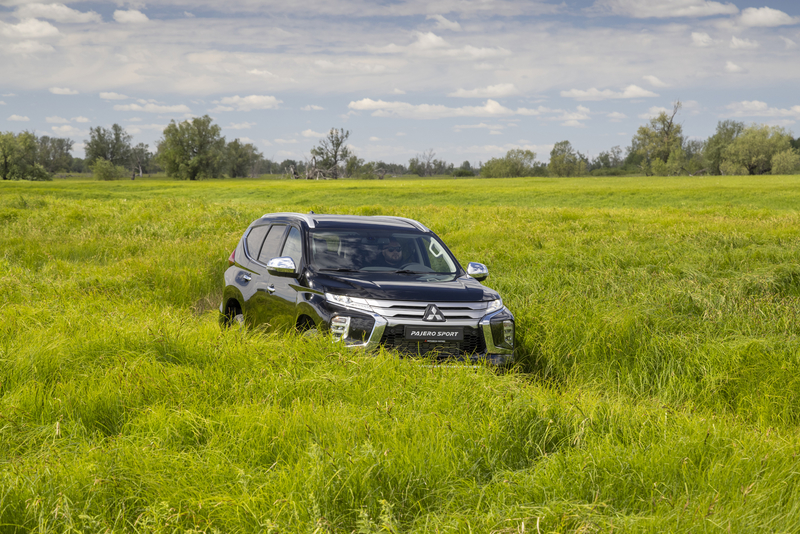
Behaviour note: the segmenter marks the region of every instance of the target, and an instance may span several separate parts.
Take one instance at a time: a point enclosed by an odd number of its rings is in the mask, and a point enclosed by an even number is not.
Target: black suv
[[[353,216],[287,213],[265,214],[249,226],[229,259],[230,266],[224,274],[225,286],[220,311],[223,324],[238,322],[275,328],[295,328],[305,331],[330,332],[335,340],[350,346],[371,349],[381,345],[411,355],[486,361],[495,365],[505,365],[514,360],[515,318],[504,305],[498,293],[480,284],[488,275],[487,267],[479,263],[470,263],[465,271],[438,237],[421,223],[410,219],[385,216]]]

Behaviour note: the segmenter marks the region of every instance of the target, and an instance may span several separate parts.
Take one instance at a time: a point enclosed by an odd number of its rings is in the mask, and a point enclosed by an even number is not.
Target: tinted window
[[[266,225],[258,227],[252,228],[249,232],[246,239],[247,253],[251,258],[256,259],[258,258],[261,247],[268,230],[269,230],[269,225]]]
[[[261,249],[258,259],[259,263],[266,264],[271,259],[279,256],[278,252],[286,227],[285,225],[272,225],[269,233]]]
[[[302,244],[300,232],[297,228],[291,227],[282,252],[280,256],[288,256],[292,258],[296,266],[299,267],[302,254]]]

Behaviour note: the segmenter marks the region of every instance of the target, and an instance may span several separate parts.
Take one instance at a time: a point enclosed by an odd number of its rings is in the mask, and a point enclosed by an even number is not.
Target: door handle
[[[275,286],[272,284],[270,284],[267,288],[270,294],[274,293],[276,290]]]
[[[247,282],[251,281],[251,276],[249,274],[245,273],[242,276],[243,279]]]

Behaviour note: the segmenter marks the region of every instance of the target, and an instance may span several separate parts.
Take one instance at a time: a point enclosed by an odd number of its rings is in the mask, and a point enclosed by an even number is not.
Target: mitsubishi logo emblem
[[[429,304],[425,310],[423,316],[423,321],[430,322],[445,322],[446,320],[441,312],[438,307],[434,304]]]

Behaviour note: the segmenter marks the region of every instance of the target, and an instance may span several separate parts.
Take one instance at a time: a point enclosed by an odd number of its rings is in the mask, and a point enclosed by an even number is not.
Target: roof
[[[314,213],[306,214],[286,212],[279,213],[268,213],[263,215],[261,219],[284,219],[289,218],[301,220],[307,224],[309,228],[317,228],[351,226],[374,225],[391,226],[399,228],[414,229],[425,232],[431,232],[427,227],[415,220],[406,218],[389,216],[367,216],[349,215],[315,214]]]

